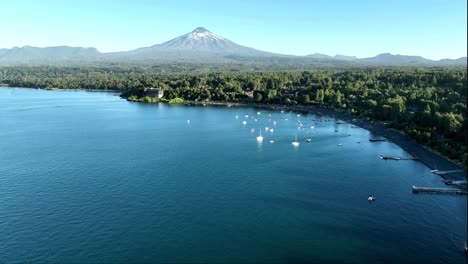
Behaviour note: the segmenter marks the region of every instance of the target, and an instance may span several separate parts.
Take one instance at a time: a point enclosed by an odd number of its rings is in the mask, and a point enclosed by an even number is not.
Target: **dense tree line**
[[[173,65],[140,67],[128,65],[124,66],[102,66],[73,67],[0,67],[0,84],[5,86],[22,87],[69,89],[116,90],[123,91],[123,96],[133,100],[142,99],[150,103],[157,100],[146,97],[143,88],[160,87],[165,91],[164,100],[179,98],[196,101],[229,101],[292,105],[314,105],[336,108],[354,115],[387,122],[391,126],[404,132],[419,142],[439,151],[452,159],[463,163],[466,167],[466,152],[467,140],[465,136],[466,127],[467,77],[466,68],[375,68],[311,70],[307,71],[297,70],[291,71],[242,69],[231,71],[228,66],[219,65],[214,69],[188,65],[185,71],[176,72],[172,70]]]

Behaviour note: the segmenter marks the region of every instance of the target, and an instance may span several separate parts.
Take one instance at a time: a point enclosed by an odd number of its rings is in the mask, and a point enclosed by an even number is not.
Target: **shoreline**
[[[30,89],[35,90],[54,91],[77,91],[96,92],[109,92],[120,93],[123,91],[121,90],[113,90],[109,89],[105,90],[97,89],[86,89],[82,88],[76,89],[67,89],[49,88],[41,88],[23,87],[19,87],[1,86],[0,84],[0,89],[4,88],[11,89]]]
[[[275,111],[282,110],[319,115],[325,115],[354,125],[367,130],[376,135],[384,137],[389,141],[397,145],[412,156],[417,157],[419,162],[423,163],[427,167],[432,170],[438,170],[442,171],[449,170],[464,170],[460,165],[428,147],[418,143],[404,134],[400,131],[392,128],[387,128],[378,123],[351,115],[345,112],[341,112],[334,109],[310,105],[306,106],[299,105],[293,106],[270,104],[247,103],[233,102],[220,102],[216,101],[200,102],[190,101],[186,100],[182,105],[226,107],[246,107],[273,110]],[[50,89],[23,87],[18,87],[0,86],[0,88],[11,88],[28,89],[52,91],[75,91],[98,92],[107,92],[120,93],[121,90],[72,89]],[[467,175],[466,171],[458,173],[439,175],[443,180],[467,180]]]
[[[463,170],[463,168],[455,162],[427,147],[418,143],[404,134],[400,131],[392,128],[385,127],[378,123],[350,115],[346,113],[337,111],[333,109],[325,108],[314,106],[293,106],[277,105],[246,103],[224,102],[201,102],[185,101],[183,105],[233,107],[248,107],[273,110],[284,110],[319,115],[325,115],[336,119],[341,120],[369,131],[377,136],[381,136],[385,138],[389,141],[397,145],[412,156],[417,157],[420,162],[430,169],[443,171],[448,170]],[[445,180],[466,180],[467,176],[466,172],[457,173],[442,175],[436,175]]]

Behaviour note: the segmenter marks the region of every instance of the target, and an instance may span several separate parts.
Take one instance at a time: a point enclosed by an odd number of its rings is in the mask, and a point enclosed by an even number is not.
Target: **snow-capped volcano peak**
[[[224,38],[211,32],[206,29],[202,27],[198,27],[190,33],[186,35],[188,39],[196,39],[194,40],[202,39],[206,38],[204,39],[220,40],[224,40]]]
[[[209,32],[206,28],[202,27],[198,27],[191,32],[192,33],[200,33]]]
[[[215,34],[203,27],[198,27],[189,33],[155,46],[153,47],[160,49],[164,48],[165,49],[192,50],[202,50],[214,52],[231,52],[242,48],[244,48],[223,37]]]
[[[198,27],[188,33],[163,43],[152,46],[148,48],[143,48],[136,50],[137,53],[144,54],[147,56],[159,56],[162,54],[174,53],[178,56],[185,57],[190,56],[192,57],[201,55],[206,56],[209,54],[218,56],[221,54],[227,55],[238,54],[248,55],[252,54],[259,55],[267,54],[267,53],[243,46],[237,44],[202,27]]]

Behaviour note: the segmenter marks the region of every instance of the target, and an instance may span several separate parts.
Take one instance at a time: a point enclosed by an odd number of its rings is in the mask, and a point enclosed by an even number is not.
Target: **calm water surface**
[[[440,178],[430,173],[429,169],[416,161],[386,161],[379,159],[379,154],[404,156],[409,154],[390,142],[369,143],[370,132],[347,124],[337,125],[333,119],[311,115],[299,116],[292,112],[282,113],[251,109],[172,106],[165,104],[148,105],[128,102],[110,93],[30,90],[2,88],[0,92],[0,263],[46,262],[63,263],[226,262],[421,263],[466,263],[463,247],[466,238],[467,204],[465,196],[413,194],[410,186],[443,186]],[[265,139],[260,145],[256,139],[260,129]],[[377,199],[373,204],[367,201],[368,194],[374,194]],[[297,134],[300,145],[297,149],[291,143]],[[311,143],[304,142],[306,137],[311,137]],[[264,127],[274,127],[273,133]],[[302,128],[298,128],[298,120],[302,122]]]

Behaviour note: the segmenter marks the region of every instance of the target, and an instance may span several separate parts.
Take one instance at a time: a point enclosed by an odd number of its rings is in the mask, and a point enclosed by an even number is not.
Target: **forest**
[[[299,67],[287,70],[273,66],[261,68],[255,66],[244,68],[234,65],[219,65],[213,66],[188,64],[183,66],[171,65],[149,65],[143,66],[133,65],[41,66],[26,66],[0,67],[0,86],[51,89],[115,90],[122,92],[121,96],[134,101],[157,102],[157,98],[149,97],[144,93],[144,88],[155,87],[162,88],[164,92],[163,102],[178,98],[194,101],[215,101],[242,102],[283,105],[313,105],[342,110],[358,117],[363,117],[384,122],[390,127],[400,130],[418,142],[435,150],[466,167],[467,157],[466,151],[467,143],[466,135],[467,67],[435,68],[387,67],[334,68],[330,67],[307,69]]]

